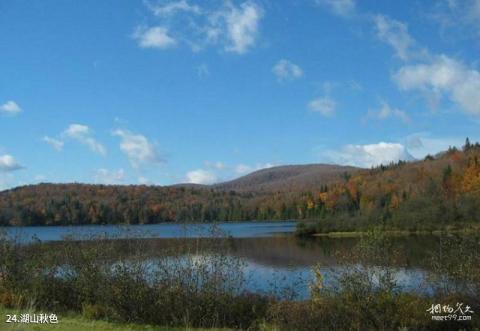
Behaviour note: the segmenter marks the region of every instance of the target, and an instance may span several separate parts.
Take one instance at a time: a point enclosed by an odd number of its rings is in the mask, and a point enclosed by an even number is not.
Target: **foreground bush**
[[[432,304],[453,304],[458,301],[470,306],[475,313],[480,313],[480,243],[478,237],[451,237],[439,239],[439,248],[431,254],[431,267],[428,280],[433,292],[405,292],[399,287],[389,265],[401,265],[402,253],[394,250],[388,238],[382,232],[372,231],[360,241],[358,246],[341,259],[348,262],[342,272],[336,274],[334,282],[327,289],[323,276],[324,267],[320,265],[313,269],[315,279],[310,285],[311,299],[300,301],[246,292],[242,268],[242,261],[229,255],[229,239],[221,238],[204,241],[186,241],[171,249],[160,251],[149,249],[143,240],[97,238],[93,241],[78,242],[71,240],[61,244],[46,244],[36,243],[26,246],[5,238],[0,241],[0,306],[24,309],[45,309],[59,313],[73,311],[91,319],[101,319],[121,322],[183,327],[222,327],[253,330],[452,330],[480,328],[480,321],[474,313],[472,321],[456,322],[435,322],[427,310]]]
[[[37,244],[23,246],[13,240],[1,240],[0,263],[0,305],[8,307],[30,307],[60,311],[78,311],[88,318],[173,326],[217,327],[221,326],[246,329],[265,316],[269,299],[264,296],[245,292],[240,259],[228,256],[228,243],[222,239],[194,245],[186,244],[168,252],[161,252],[154,256],[147,256],[141,240],[131,240],[115,241],[97,237],[96,241],[82,242],[69,241],[65,244],[52,246]]]
[[[373,231],[363,238],[347,258],[351,259],[351,264],[338,274],[333,288],[325,288],[320,266],[314,267],[315,279],[311,285],[311,299],[300,302],[288,302],[282,301],[274,303],[269,307],[268,316],[269,321],[281,330],[297,330],[301,331],[318,330],[465,330],[469,329],[476,330],[480,327],[480,320],[474,313],[472,321],[432,321],[432,314],[426,310],[435,303],[448,304],[453,305],[458,302],[470,305],[475,313],[479,310],[479,283],[480,268],[478,251],[480,247],[478,239],[470,237],[445,238],[441,240],[439,250],[431,254],[432,261],[430,279],[435,291],[431,295],[420,292],[402,292],[388,267],[401,258],[401,252],[396,252],[387,237],[379,231]],[[466,251],[470,252],[462,262],[457,259]],[[443,255],[440,259],[438,251]]]

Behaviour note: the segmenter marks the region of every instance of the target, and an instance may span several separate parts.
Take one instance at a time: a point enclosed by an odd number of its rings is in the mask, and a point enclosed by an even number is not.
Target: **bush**
[[[480,327],[479,318],[468,322],[433,322],[426,310],[432,303],[465,302],[476,312],[480,309],[480,241],[478,237],[448,237],[439,239],[439,248],[431,254],[430,284],[436,289],[431,295],[420,292],[404,293],[398,286],[389,265],[401,265],[401,252],[395,251],[391,242],[379,229],[368,233],[344,258],[349,263],[336,276],[329,288],[325,287],[321,265],[314,268],[315,279],[310,285],[311,299],[296,301],[250,293],[245,290],[241,260],[229,255],[229,241],[220,238],[192,243],[186,241],[169,251],[156,251],[155,257],[144,240],[109,240],[100,237],[88,242],[67,241],[61,244],[36,244],[25,246],[0,238],[0,305],[16,308],[51,309],[57,312],[68,311],[80,312],[87,318],[183,327],[226,327],[251,330],[269,328],[294,331],[327,330],[448,330]]]

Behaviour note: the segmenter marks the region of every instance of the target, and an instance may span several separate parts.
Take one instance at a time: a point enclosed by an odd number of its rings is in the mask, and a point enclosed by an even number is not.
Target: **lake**
[[[338,257],[349,252],[359,240],[355,238],[327,238],[329,237],[302,239],[293,236],[296,224],[293,220],[284,222],[247,222],[211,224],[167,224],[120,226],[109,225],[101,226],[60,226],[38,227],[8,227],[3,229],[9,237],[14,237],[24,244],[31,243],[33,236],[43,242],[59,243],[69,236],[85,240],[93,236],[107,236],[121,239],[134,237],[149,242],[152,252],[157,252],[165,248],[175,247],[179,240],[198,240],[198,238],[228,238],[230,243],[229,254],[243,260],[243,272],[248,280],[247,289],[258,292],[267,292],[273,289],[295,289],[299,298],[308,297],[308,284],[312,277],[312,267],[318,264],[322,265],[322,271],[326,286],[333,286],[335,275],[349,266]],[[431,236],[392,237],[395,247],[402,252],[405,264],[389,266],[403,291],[431,291],[426,285],[426,251],[434,248],[439,238]],[[361,266],[375,268],[376,266]]]
[[[87,238],[91,236],[107,235],[117,237],[134,236],[140,238],[203,238],[214,237],[220,233],[235,238],[269,237],[275,235],[293,233],[297,222],[291,221],[283,222],[238,222],[218,223],[214,225],[205,223],[170,223],[139,225],[93,225],[71,226],[51,226],[35,227],[31,226],[23,227],[4,227],[3,230],[9,237],[15,237],[24,242],[29,242],[34,237],[42,241],[62,241],[67,236],[83,237]]]

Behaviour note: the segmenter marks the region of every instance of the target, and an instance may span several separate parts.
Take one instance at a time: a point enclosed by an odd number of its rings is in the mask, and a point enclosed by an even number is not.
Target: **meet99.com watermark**
[[[470,306],[461,302],[456,302],[454,305],[437,303],[432,305],[426,310],[431,316],[432,321],[471,321],[473,316],[474,312]]]
[[[6,314],[5,323],[32,324],[58,324],[59,320],[57,315],[53,313],[23,313],[19,314]]]

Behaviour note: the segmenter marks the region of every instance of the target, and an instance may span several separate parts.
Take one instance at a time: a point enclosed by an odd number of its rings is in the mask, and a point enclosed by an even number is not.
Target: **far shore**
[[[435,230],[431,231],[423,230],[414,231],[404,230],[386,230],[381,232],[389,236],[393,236],[430,235],[444,235],[463,234],[468,235],[478,233],[480,233],[480,228],[467,228],[465,229],[455,229]],[[318,237],[341,238],[352,238],[365,236],[370,232],[366,231],[346,231],[344,232],[339,232],[317,233],[311,234],[312,237]]]

